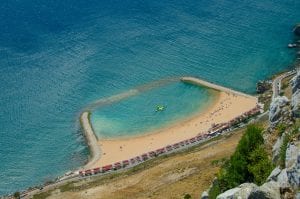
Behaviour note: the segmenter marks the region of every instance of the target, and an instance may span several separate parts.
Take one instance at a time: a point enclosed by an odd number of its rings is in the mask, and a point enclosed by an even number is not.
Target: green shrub
[[[264,148],[262,147],[264,142],[263,135],[262,137],[263,128],[257,125],[248,125],[246,132],[242,137],[234,153],[231,157],[229,161],[225,163],[219,173],[218,178],[218,187],[213,187],[213,193],[217,193],[218,191],[223,192],[229,189],[237,186],[242,183],[247,182],[254,182],[258,184],[263,183],[268,176],[271,171],[273,167]]]
[[[220,187],[218,183],[215,183],[210,189],[208,195],[209,195],[209,199],[215,199],[220,193],[221,195],[221,192]]]
[[[248,171],[253,175],[254,179],[253,182],[259,185],[263,184],[266,179],[271,172],[273,168],[271,161],[268,159],[268,155],[263,147],[258,147],[252,152],[251,152],[249,160],[250,160],[250,164],[248,166]]]
[[[285,124],[280,123],[277,127],[279,137],[280,136],[282,136],[282,135],[285,131],[287,127]]]
[[[186,199],[191,199],[192,198],[190,194],[185,194],[183,198]]]

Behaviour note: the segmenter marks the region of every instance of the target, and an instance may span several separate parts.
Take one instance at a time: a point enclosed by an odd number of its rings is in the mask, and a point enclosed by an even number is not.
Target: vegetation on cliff
[[[209,194],[210,198],[215,198],[219,194],[240,184],[246,182],[253,182],[259,185],[263,183],[266,179],[272,170],[273,166],[269,157],[264,147],[264,140],[262,135],[263,131],[263,128],[257,125],[249,125],[245,133],[241,139],[234,153],[231,157],[223,166],[219,173],[216,181],[211,189]]]

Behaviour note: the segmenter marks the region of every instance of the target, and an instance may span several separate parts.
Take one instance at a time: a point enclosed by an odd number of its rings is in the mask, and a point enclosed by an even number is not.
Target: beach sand
[[[146,132],[145,135],[136,137],[115,139],[110,140],[106,139],[99,139],[98,144],[101,149],[101,158],[89,167],[92,168],[103,166],[131,158],[166,146],[170,144],[174,144],[181,141],[195,137],[196,135],[205,133],[214,124],[227,122],[236,117],[253,108],[257,105],[257,98],[252,96],[243,95],[239,95],[235,93],[223,91],[216,91],[216,97],[214,102],[205,110],[186,120],[177,122],[171,126],[152,132]]]

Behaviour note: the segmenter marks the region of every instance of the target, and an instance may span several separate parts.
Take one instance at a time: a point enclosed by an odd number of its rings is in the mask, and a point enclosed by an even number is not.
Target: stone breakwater
[[[96,161],[100,159],[100,153],[101,155],[100,149],[97,143],[97,139],[93,130],[92,126],[90,122],[89,115],[91,113],[87,112],[83,112],[80,117],[80,122],[82,126],[85,138],[86,138],[90,150],[90,154],[89,161],[84,167],[84,168],[88,168],[93,165]]]
[[[222,86],[218,85],[215,84],[195,77],[182,77],[180,80],[183,82],[189,83],[194,85],[203,86],[220,91],[222,91],[230,93],[247,97],[254,98],[256,97],[249,95],[248,95],[244,93],[233,90]]]
[[[152,137],[143,136],[121,140],[98,140],[98,148],[96,145],[97,140],[95,135],[89,136],[94,133],[89,120],[88,113],[86,112],[81,115],[81,122],[90,147],[92,156],[91,161],[83,170],[78,173],[82,176],[94,175],[100,173],[105,173],[112,170],[117,170],[130,167],[149,159],[153,158],[162,154],[188,147],[196,143],[204,141],[207,138],[213,137],[227,131],[230,131],[233,127],[246,120],[250,117],[259,113],[261,110],[257,103],[257,98],[253,96],[248,95],[192,77],[184,77],[179,79],[186,83],[198,86],[203,86],[220,91],[222,96],[218,100],[215,105],[208,110],[203,116],[202,114],[191,120],[187,121],[183,124],[175,125],[172,129],[168,128],[156,134],[151,135]],[[102,159],[99,161],[99,155],[95,156],[94,153],[100,153]],[[150,140],[150,144],[148,143],[148,139]],[[130,149],[132,145],[134,149]],[[101,154],[99,148],[101,146]],[[139,152],[136,151],[138,147]],[[215,115],[213,119],[211,117]]]

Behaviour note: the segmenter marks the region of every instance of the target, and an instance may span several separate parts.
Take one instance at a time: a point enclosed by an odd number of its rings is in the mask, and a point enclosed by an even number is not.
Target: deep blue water
[[[193,0],[177,1],[123,0],[125,1],[81,0],[74,1],[68,0],[2,0],[0,6],[0,128],[0,195],[38,184],[62,174],[85,163],[88,152],[79,129],[78,116],[81,110],[89,103],[97,99],[121,92],[141,84],[167,77],[186,75],[194,75],[245,92],[254,93],[256,81],[268,77],[277,72],[287,68],[292,62],[295,54],[285,47],[292,39],[292,26],[300,20],[300,2],[296,0],[223,0],[199,1]]]

